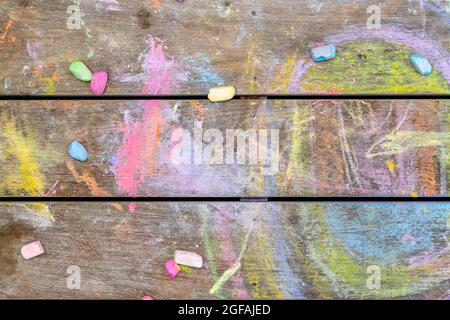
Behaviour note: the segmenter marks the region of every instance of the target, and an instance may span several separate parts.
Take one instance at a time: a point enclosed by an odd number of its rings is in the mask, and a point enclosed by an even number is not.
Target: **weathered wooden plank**
[[[117,298],[140,299],[145,293],[159,299],[184,298],[340,298],[349,299],[362,298],[402,298],[435,299],[448,297],[450,275],[448,245],[450,203],[440,203],[271,203],[138,203],[134,214],[119,213],[108,203],[41,203],[54,215],[54,223],[35,215],[33,206],[15,203],[1,203],[0,208],[0,298]],[[204,256],[204,268],[184,270],[172,281],[166,275],[164,265],[176,249],[192,250]],[[20,246],[37,239],[42,241],[46,254],[25,262],[20,256]],[[70,265],[79,266],[81,274],[81,290],[71,290],[66,286],[69,275],[66,271]],[[219,281],[225,271],[240,263],[235,272],[228,281]],[[381,282],[378,288],[374,276],[379,270]],[[212,287],[218,290],[210,294]]]
[[[240,93],[367,92],[448,92],[450,77],[450,50],[448,38],[450,19],[448,1],[427,0],[421,1],[393,0],[383,1],[380,8],[380,29],[368,29],[368,24],[373,27],[373,1],[363,0],[343,1],[279,0],[243,1],[201,0],[180,2],[171,0],[140,1],[136,0],[69,1],[5,0],[0,5],[0,58],[3,63],[0,69],[0,94],[90,94],[88,86],[76,80],[68,71],[68,66],[72,60],[83,60],[94,70],[107,70],[110,74],[108,94],[129,93],[149,93],[154,94],[177,93],[206,93],[209,87],[222,83],[235,85]],[[338,46],[338,59],[315,66],[308,57],[311,47],[328,42]],[[408,54],[417,52],[427,57],[436,69],[431,77],[422,77],[415,72],[408,59]],[[80,15],[80,29],[69,29],[67,25],[76,26],[71,16]]]
[[[5,101],[0,104],[0,195],[107,196],[111,195],[134,196],[332,196],[341,195],[448,196],[449,166],[449,109],[446,101],[310,101],[235,100],[218,105],[203,101],[71,102],[58,101],[32,102]],[[70,158],[67,153],[67,147],[75,138],[89,150],[89,160],[83,163]]]

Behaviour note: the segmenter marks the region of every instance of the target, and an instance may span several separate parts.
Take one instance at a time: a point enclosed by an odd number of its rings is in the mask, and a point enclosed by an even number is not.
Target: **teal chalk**
[[[325,46],[313,48],[311,51],[311,56],[313,60],[313,61],[318,62],[330,60],[336,57],[336,49],[334,45],[330,44]]]
[[[72,141],[68,148],[68,154],[73,158],[79,161],[86,161],[88,157],[88,154],[86,149],[82,144],[75,140],[73,141]]]
[[[415,68],[421,75],[426,76],[430,75],[432,72],[432,67],[428,60],[420,55],[414,54],[410,56],[410,61]]]

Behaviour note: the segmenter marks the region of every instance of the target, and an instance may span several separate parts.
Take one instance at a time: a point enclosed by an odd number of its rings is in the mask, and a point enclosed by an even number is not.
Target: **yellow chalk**
[[[210,88],[208,95],[208,99],[212,102],[222,102],[230,100],[235,96],[236,92],[236,88],[232,86],[224,86],[220,87],[216,87]]]

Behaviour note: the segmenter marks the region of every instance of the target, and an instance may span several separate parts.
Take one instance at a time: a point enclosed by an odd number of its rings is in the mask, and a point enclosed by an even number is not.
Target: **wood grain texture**
[[[449,203],[326,203],[138,203],[135,212],[131,214],[118,213],[109,203],[68,203],[43,203],[53,214],[56,221],[50,222],[34,214],[29,206],[16,203],[2,203],[0,207],[0,240],[2,244],[0,264],[0,298],[41,298],[140,299],[144,295],[153,295],[156,299],[237,298],[264,298],[377,299],[436,299],[448,297],[449,282],[448,227],[450,207]],[[164,264],[176,249],[192,250],[204,256],[204,266],[201,270],[185,269],[172,281],[165,273]],[[42,240],[46,254],[25,262],[20,256],[20,246],[36,239]],[[65,284],[69,275],[66,271],[70,265],[78,265],[81,271],[81,290],[69,290]],[[233,267],[239,259],[242,251],[241,266],[228,281],[221,283],[213,295],[209,292],[226,270]],[[370,266],[380,269],[381,287],[377,289],[366,285],[374,271],[367,271]]]
[[[142,1],[136,0],[69,1],[5,0],[0,3],[0,59],[4,62],[0,70],[0,94],[90,94],[88,86],[76,80],[67,69],[73,60],[84,60],[92,70],[107,70],[110,75],[108,94],[141,93],[161,94],[166,93],[206,93],[209,87],[219,84],[235,85],[240,93],[361,92],[440,92],[448,92],[450,77],[450,49],[448,37],[450,21],[448,1],[427,0],[423,1],[392,0],[384,1],[381,7],[381,30],[367,29],[368,14],[367,9],[374,1],[348,1],[276,0],[246,1],[202,0],[178,2],[173,0]],[[310,48],[324,43],[334,43],[338,48],[338,59],[314,66],[309,57]],[[434,74],[426,79],[418,75],[408,61],[408,55],[414,52],[420,53],[431,61],[435,69]],[[68,7],[75,5],[80,11],[80,29],[67,29]],[[159,84],[157,89],[148,83]]]
[[[348,101],[235,100],[222,104],[213,104],[203,101],[179,101],[27,102],[7,101],[0,104],[0,193],[4,196],[34,195],[81,196],[325,196],[347,195],[390,196],[447,196],[449,176],[449,107],[446,101]],[[67,146],[75,139],[81,142],[89,152],[89,160],[83,163],[68,157]],[[235,135],[234,140],[226,135],[231,130]],[[245,140],[245,131],[253,138]],[[226,162],[230,153],[234,162]]]
[[[147,294],[159,299],[238,298],[270,299],[293,298],[324,299],[448,299],[450,294],[449,233],[450,203],[166,203],[1,203],[0,208],[0,298],[75,298],[138,299]],[[203,101],[1,101],[0,106],[0,196],[238,196],[402,196],[409,197],[448,196],[450,175],[449,137],[449,101],[308,101],[260,99],[213,104]],[[369,1],[262,0],[258,1],[176,0],[60,0],[7,0],[0,2],[0,94],[49,95],[75,94],[90,95],[89,85],[75,79],[67,69],[72,60],[82,60],[93,70],[105,70],[111,75],[106,94],[206,94],[209,87],[223,84],[234,85],[241,94],[336,93],[449,93],[450,73],[450,1],[426,0],[422,1],[388,0],[381,6],[381,30],[367,29]],[[192,250],[204,256],[205,266],[200,270],[185,269],[173,280],[168,279],[163,266],[176,249]],[[232,158],[242,156],[244,163],[227,163],[227,129],[255,134],[257,144],[238,143],[230,148]],[[316,65],[309,57],[310,48],[327,43],[337,45],[337,59]],[[420,53],[433,64],[432,76],[422,78],[408,62],[411,53]],[[27,262],[20,257],[20,246],[41,239],[47,254]],[[88,148],[90,158],[83,164],[67,156],[67,146],[75,138]],[[66,285],[69,265],[81,267],[81,290],[69,290]],[[177,149],[191,137],[189,162],[176,163]],[[67,28],[68,10],[80,10],[80,29]],[[373,270],[380,270],[380,288],[373,288]],[[253,151],[257,162],[248,163]],[[226,271],[234,272],[229,279],[223,277]],[[202,151],[196,153],[203,137]]]

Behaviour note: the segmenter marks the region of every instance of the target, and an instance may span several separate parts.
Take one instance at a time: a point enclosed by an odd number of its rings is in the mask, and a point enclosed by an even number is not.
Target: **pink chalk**
[[[108,75],[107,72],[103,71],[97,71],[93,73],[92,80],[91,79],[90,86],[91,92],[95,95],[102,95],[105,91],[108,79]]]
[[[151,296],[143,296],[142,300],[156,300]]]
[[[179,273],[181,269],[179,265],[177,265],[173,259],[170,259],[166,261],[165,265],[168,275],[171,279],[175,278],[178,273]]]
[[[128,209],[130,213],[134,213],[136,209],[137,204],[132,202],[133,203],[129,203],[128,205]]]
[[[21,253],[22,257],[26,260],[28,260],[41,255],[45,252],[41,242],[38,240],[25,245],[21,248]]]

